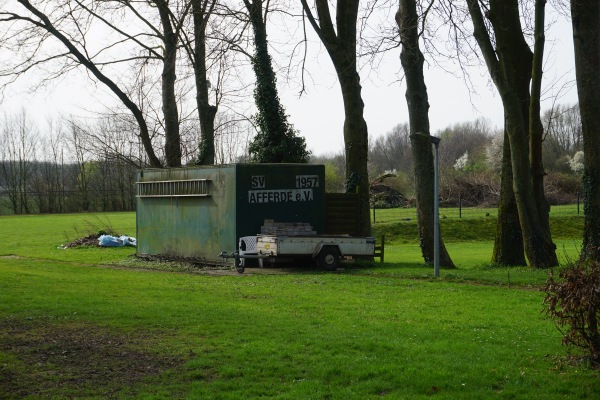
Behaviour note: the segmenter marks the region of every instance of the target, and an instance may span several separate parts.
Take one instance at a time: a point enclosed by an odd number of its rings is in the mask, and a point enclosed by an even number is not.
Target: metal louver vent
[[[210,196],[209,189],[210,180],[202,179],[195,180],[160,181],[137,182],[137,197],[206,197]]]

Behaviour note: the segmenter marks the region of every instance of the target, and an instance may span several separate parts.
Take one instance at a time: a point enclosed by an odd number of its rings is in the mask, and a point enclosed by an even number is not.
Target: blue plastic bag
[[[109,235],[101,235],[98,239],[99,246],[104,247],[111,247],[132,246],[136,246],[136,239],[132,237],[127,236],[123,236],[117,237]]]
[[[121,241],[116,237],[108,235],[101,235],[98,239],[99,246],[104,247],[119,247],[124,245],[122,241]]]

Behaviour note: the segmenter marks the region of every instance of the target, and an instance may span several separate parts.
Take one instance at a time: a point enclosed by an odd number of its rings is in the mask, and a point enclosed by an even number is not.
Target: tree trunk
[[[550,232],[549,221],[549,205],[545,197],[544,188],[544,169],[542,159],[543,128],[540,117],[540,103],[544,41],[544,10],[545,0],[537,0],[535,18],[535,52],[531,53],[526,43],[518,38],[514,38],[515,48],[519,48],[520,56],[515,58],[514,62],[517,90],[525,126],[529,127],[529,148],[533,191],[540,224],[543,231]],[[517,207],[512,186],[512,165],[510,161],[510,152],[509,139],[505,133],[503,169],[502,174],[501,196],[498,213],[498,220],[493,257],[492,261],[501,265],[522,265],[526,264],[523,253],[523,246],[522,231],[520,227]],[[531,80],[531,96],[529,90]]]
[[[511,159],[513,171],[513,188],[521,225],[526,256],[531,266],[535,268],[547,268],[557,266],[556,247],[542,228],[534,196],[532,179],[529,170],[530,166],[526,130],[524,126],[518,99],[515,93],[511,91],[505,92],[501,95],[507,117],[506,128],[509,138],[511,150]]]
[[[406,97],[408,107],[411,138],[411,147],[413,156],[416,185],[417,218],[421,251],[425,262],[432,263],[434,259],[434,168],[434,163],[432,151],[432,143],[430,137],[428,111],[429,107],[427,90],[424,79],[423,71],[424,57],[419,48],[418,19],[415,0],[401,0],[398,12],[396,14],[396,21],[399,28],[402,44],[400,59],[405,74],[407,86]],[[442,240],[440,234],[440,266],[447,268],[455,268]]]
[[[316,0],[315,5],[319,21],[315,19],[306,0],[301,0],[303,8],[309,21],[325,47],[334,65],[340,84],[344,105],[345,118],[344,127],[344,139],[346,158],[346,191],[359,193],[359,207],[360,235],[371,235],[368,171],[367,167],[368,155],[368,130],[364,115],[364,104],[362,98],[360,80],[356,63],[357,21],[359,0],[338,0],[336,7],[336,27],[333,23],[327,0]]]
[[[468,0],[469,8],[474,24],[474,35],[482,51],[491,76],[501,96],[505,117],[505,130],[509,140],[513,179],[513,187],[523,238],[525,253],[531,266],[535,268],[549,268],[557,265],[556,248],[551,239],[550,232],[544,225],[543,218],[539,215],[545,211],[537,209],[533,180],[531,172],[529,137],[529,96],[525,92],[531,72],[532,54],[523,36],[520,20],[518,0],[490,0],[490,11],[486,15],[491,22],[496,39],[495,48],[492,44],[478,2],[474,0]]]
[[[206,27],[214,4],[214,0],[193,0],[192,7],[194,27],[195,48],[194,49],[194,70],[197,94],[196,98],[201,130],[201,134],[197,164],[204,165],[212,165],[215,161],[214,128],[214,123],[217,111],[217,107],[209,104],[209,85],[207,77],[206,56]],[[207,2],[210,2],[210,10],[206,9]]]
[[[367,236],[371,234],[370,213],[369,183],[367,166],[368,156],[368,131],[366,122],[364,118],[364,105],[361,94],[360,78],[356,69],[351,67],[347,69],[342,65],[336,65],[340,82],[343,98],[345,117],[343,130],[344,134],[346,187],[346,192],[359,193],[359,205],[360,235]]]
[[[535,202],[538,213],[539,223],[545,236],[545,241],[551,243],[550,224],[549,218],[550,206],[545,196],[544,183],[545,170],[542,157],[542,148],[544,132],[541,117],[541,91],[543,71],[543,60],[545,41],[545,8],[546,0],[536,0],[535,7],[534,49],[532,62],[530,67],[531,71],[531,93],[527,112],[529,127],[529,139],[531,172]],[[529,85],[523,87],[525,93],[527,90]],[[555,263],[559,264],[557,258]],[[554,243],[552,246],[555,249]]]
[[[177,49],[178,39],[176,34],[173,30],[170,18],[170,13],[168,4],[163,0],[156,2],[160,17],[163,30],[164,57],[163,61],[162,80],[162,107],[165,124],[165,156],[168,167],[180,167],[182,154],[179,127],[179,117],[175,90]]]
[[[584,145],[584,174],[583,178],[584,220],[583,246],[581,256],[582,260],[600,261],[600,113],[600,81],[599,77],[600,65],[600,2],[596,0],[571,0],[571,12],[575,58],[576,75]]]
[[[521,228],[513,188],[512,169],[509,140],[505,131],[504,137],[502,166],[500,196],[498,208],[498,220],[496,226],[496,232],[492,260],[493,263],[506,266],[517,265],[526,265]]]

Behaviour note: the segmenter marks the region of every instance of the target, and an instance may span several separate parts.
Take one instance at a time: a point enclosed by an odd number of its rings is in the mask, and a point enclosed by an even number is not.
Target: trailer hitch
[[[225,260],[232,258],[236,259],[235,260],[235,267],[238,273],[243,273],[245,269],[244,265],[242,264],[241,259],[261,259],[268,258],[270,255],[262,254],[240,254],[236,251],[229,254],[223,251],[218,255]]]
[[[230,255],[226,252],[222,252],[218,255],[225,260],[226,260],[230,258],[234,258],[235,260],[235,267],[238,273],[243,273],[245,269],[244,265],[242,265],[241,260],[240,254],[237,252],[232,252]]]

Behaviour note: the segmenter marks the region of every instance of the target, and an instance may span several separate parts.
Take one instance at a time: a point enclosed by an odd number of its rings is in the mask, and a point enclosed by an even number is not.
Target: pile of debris
[[[91,246],[96,247],[111,247],[132,246],[136,246],[136,239],[125,235],[117,236],[108,235],[103,232],[92,234],[62,245],[57,248],[62,249]]]
[[[100,233],[95,233],[75,240],[71,242],[64,244],[58,248],[60,248],[64,249],[68,248],[88,246],[98,246],[98,240],[101,235]]]
[[[409,205],[409,202],[403,194],[391,187],[382,183],[373,183],[370,188],[371,207],[379,209],[405,207]]]

